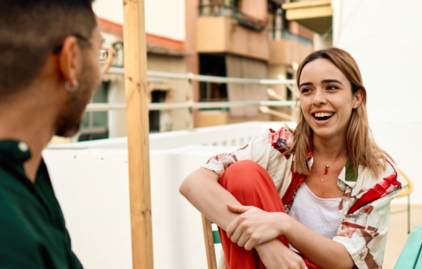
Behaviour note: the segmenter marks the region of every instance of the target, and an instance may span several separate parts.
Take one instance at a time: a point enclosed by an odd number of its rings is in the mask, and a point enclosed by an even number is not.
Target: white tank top
[[[319,198],[309,189],[304,182],[299,189],[294,200],[293,205],[288,215],[314,231],[330,239],[334,238],[340,225],[339,210],[339,204],[342,198]],[[299,253],[300,252],[290,245],[290,248],[294,251]]]

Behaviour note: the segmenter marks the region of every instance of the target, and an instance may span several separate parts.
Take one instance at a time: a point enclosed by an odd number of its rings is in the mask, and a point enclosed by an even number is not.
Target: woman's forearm
[[[204,168],[199,168],[190,174],[183,182],[179,189],[181,194],[194,206],[209,219],[215,223],[224,230],[226,230],[227,226],[239,215],[229,211],[227,207],[227,203],[236,205],[240,205],[233,195],[223,188],[218,182],[219,178],[217,174]]]
[[[320,268],[345,268],[350,269],[355,265],[345,246],[337,242],[327,238],[315,232],[286,214],[281,213],[279,214],[280,220],[280,234],[286,238],[288,242],[301,252],[302,254]]]

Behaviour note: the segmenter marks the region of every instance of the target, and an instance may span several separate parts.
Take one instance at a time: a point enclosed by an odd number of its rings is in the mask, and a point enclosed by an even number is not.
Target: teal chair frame
[[[415,226],[406,243],[404,247],[396,264],[394,269],[422,269],[422,226]]]

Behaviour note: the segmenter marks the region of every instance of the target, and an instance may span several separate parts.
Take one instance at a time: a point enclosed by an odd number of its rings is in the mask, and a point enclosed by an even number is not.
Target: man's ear
[[[358,108],[362,102],[363,98],[363,91],[364,90],[360,89],[354,94],[353,107],[354,109]]]
[[[77,38],[73,36],[67,36],[64,40],[62,44],[62,48],[60,52],[59,59],[59,65],[60,71],[64,79],[68,82],[70,87],[73,87],[77,81],[77,75],[79,71],[80,66],[80,62],[81,53],[77,42]]]

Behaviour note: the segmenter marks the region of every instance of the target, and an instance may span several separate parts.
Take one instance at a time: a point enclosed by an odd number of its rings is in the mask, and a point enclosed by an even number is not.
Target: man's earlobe
[[[74,92],[78,90],[79,88],[79,82],[76,80],[75,80],[72,82],[73,86],[70,86],[70,85],[69,81],[66,81],[65,84],[65,89],[69,92]]]

